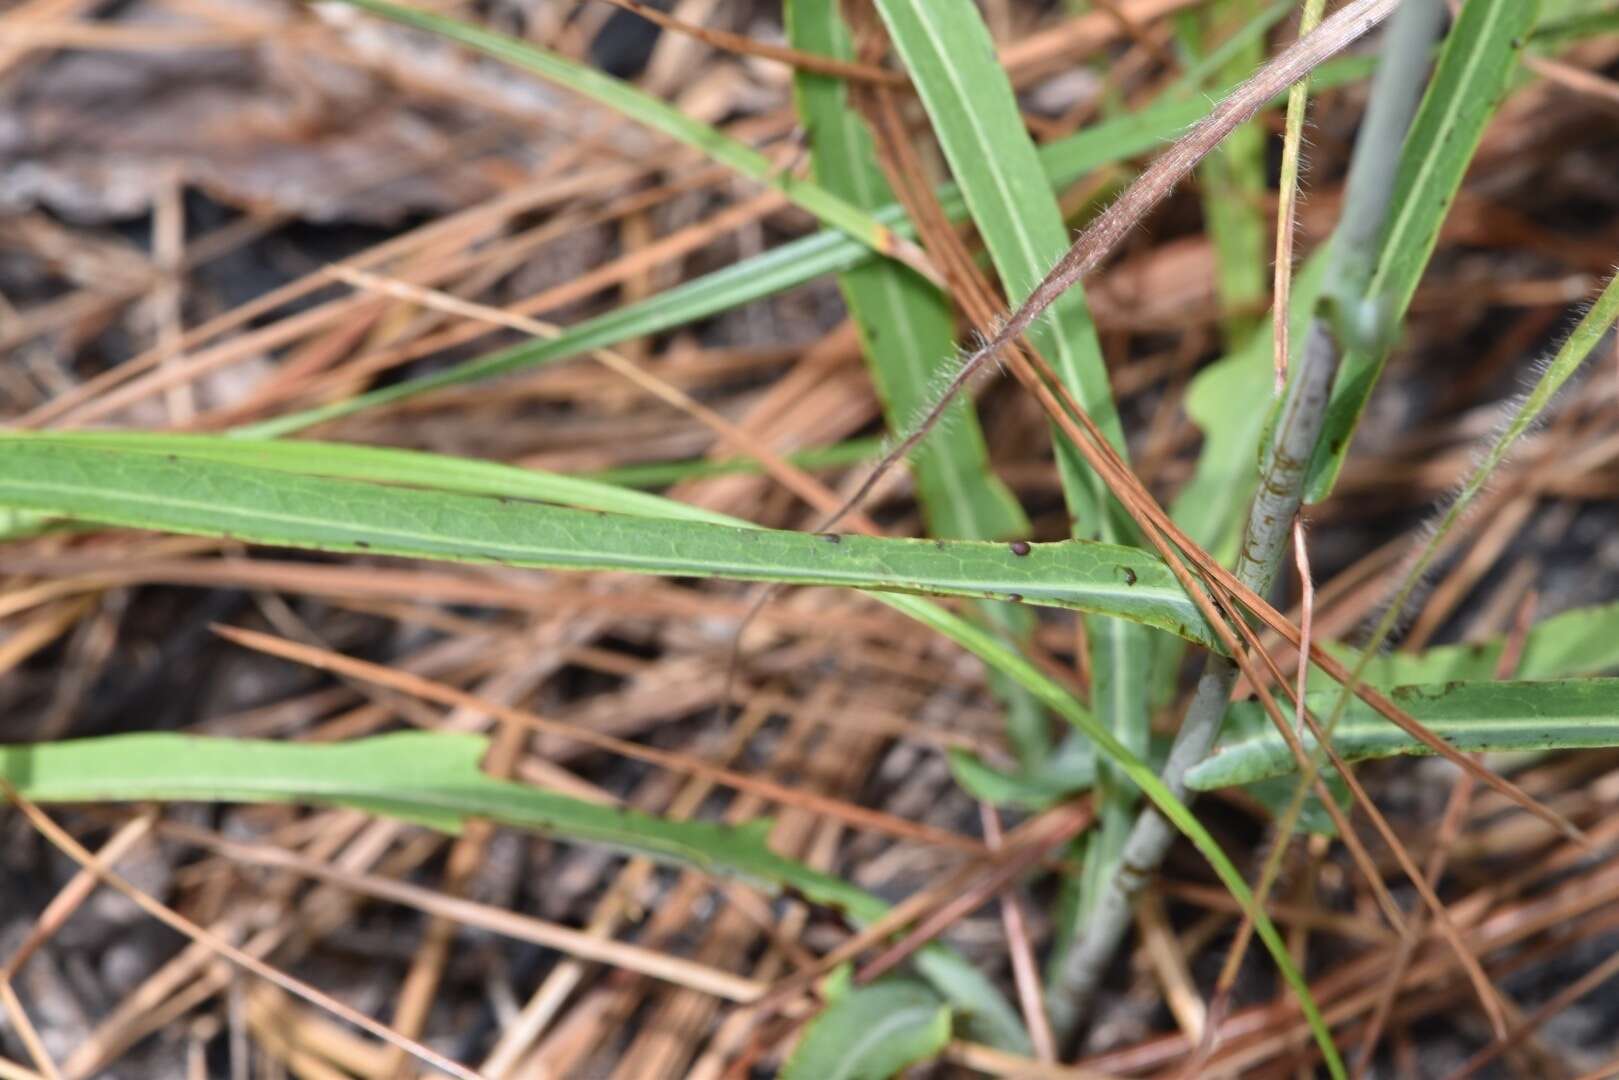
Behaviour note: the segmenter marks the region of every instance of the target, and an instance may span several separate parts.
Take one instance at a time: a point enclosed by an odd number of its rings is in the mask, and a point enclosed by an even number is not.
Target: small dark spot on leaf
[[[944,550],[947,546],[946,542],[942,539],[936,539],[934,543],[937,549]]]
[[[841,535],[834,533],[824,533],[820,535],[822,539],[830,543],[836,544],[841,542]]]
[[[1010,543],[1010,549],[1014,555],[1021,557],[1029,555],[1032,549],[1030,544],[1026,541],[1018,540]]]
[[[171,463],[178,463],[179,460],[178,455],[171,453],[165,455],[167,461]]]
[[[504,505],[508,505],[512,500],[508,497],[501,495],[497,495],[496,498],[498,503]]]
[[[1129,586],[1134,586],[1138,580],[1138,576],[1134,570],[1126,566],[1119,566],[1123,573],[1125,582]]]
[[[1009,594],[1008,598],[1011,602],[1020,603],[1024,600],[1022,595],[1014,592]]]
[[[368,549],[372,546],[369,542],[356,539],[354,542],[355,546],[364,549]]]

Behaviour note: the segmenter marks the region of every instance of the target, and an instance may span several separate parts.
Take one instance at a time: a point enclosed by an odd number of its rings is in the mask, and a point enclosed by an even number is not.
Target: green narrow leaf
[[[889,1080],[911,1065],[930,1060],[942,1052],[951,1038],[950,1008],[925,986],[911,980],[889,979],[843,992],[808,1025],[782,1072],[782,1080]]]
[[[775,855],[765,844],[768,820],[737,827],[714,823],[670,821],[491,778],[479,769],[488,741],[480,735],[436,732],[402,732],[331,744],[236,739],[166,733],[142,733],[33,744],[0,745],[0,773],[25,796],[38,802],[95,802],[144,800],[303,803],[351,807],[455,833],[472,817],[533,829],[715,873],[739,876],[776,891],[787,884],[814,900],[868,921],[886,909],[881,902],[841,880]]]
[[[940,291],[911,270],[891,262],[873,261],[839,274],[839,286],[858,332],[892,432],[904,433],[917,415],[929,406],[936,378],[946,369],[954,351],[952,308]],[[990,470],[983,436],[969,399],[955,401],[945,422],[950,437],[923,443],[911,461],[924,514],[932,535],[960,539],[1010,539],[1027,534],[1028,522],[1009,490]],[[871,135],[851,105],[842,79],[801,71],[794,77],[799,112],[808,136],[814,174],[823,187],[861,209],[875,211],[895,201],[878,165]],[[851,60],[854,52],[836,5],[810,0],[789,0],[786,8],[789,42],[804,52]]]
[[[895,234],[885,225],[817,185],[776,168],[763,154],[623,81],[573,61],[531,43],[444,15],[378,0],[344,0],[351,4],[390,20],[433,33],[530,72],[581,95],[703,153],[714,160],[780,192],[798,206],[877,253],[892,256],[898,243]]]
[[[990,253],[1009,301],[1015,306],[1027,296],[1069,245],[1067,231],[1033,143],[1026,132],[1008,79],[998,63],[988,31],[974,8],[933,4],[922,0],[878,0],[878,7],[911,76],[973,220]],[[1113,445],[1123,454],[1125,445],[1104,362],[1082,287],[1069,290],[1027,334],[1032,344],[1046,356]],[[1091,495],[1080,530],[1091,533],[1100,529],[1103,503],[1099,481],[1089,476],[1084,482]]]
[[[1539,0],[1468,0],[1448,35],[1432,78],[1402,152],[1389,221],[1364,299],[1381,326],[1377,344],[1346,351],[1307,483],[1307,500],[1315,503],[1325,498],[1333,487],[1362,414],[1435,247],[1442,226],[1487,125],[1508,88],[1538,14]]]
[[[1096,769],[1095,756],[1088,745],[1072,739],[1061,743],[1048,758],[1014,773],[998,770],[967,751],[953,750],[949,752],[949,762],[956,781],[973,797],[1000,806],[1011,806],[1028,810],[1041,810],[1089,789],[1094,783]]]
[[[766,818],[740,826],[662,819],[619,807],[603,806],[487,776],[479,769],[488,747],[484,736],[441,732],[402,732],[330,744],[220,738],[169,733],[144,733],[31,744],[0,745],[0,775],[35,802],[188,801],[313,804],[353,808],[455,833],[469,817],[534,830],[745,881],[775,896],[789,892],[840,912],[858,924],[876,921],[889,905],[849,883],[773,853],[766,840],[772,823]],[[983,976],[949,949],[932,945],[913,958],[914,966],[957,1007],[974,1036],[1014,1052],[1027,1052],[1027,1040],[1012,1008]]]
[[[1162,562],[1142,550],[1082,541],[1036,545],[819,535],[577,510],[494,496],[390,486],[185,455],[107,449],[62,436],[0,436],[0,504],[51,513],[74,519],[310,549],[569,570],[599,570],[850,587],[1019,601],[1122,615],[1209,641],[1207,627]],[[247,445],[219,440],[275,460],[282,442]]]
[[[913,272],[893,262],[873,260],[839,274],[839,287],[860,337],[891,433],[902,434],[930,407],[938,376],[947,374],[954,351],[954,313],[945,295]],[[955,400],[940,424],[949,435],[924,441],[910,457],[919,501],[931,535],[956,539],[1008,539],[1028,535],[1029,523],[1011,493],[990,468],[984,438],[969,396]],[[850,102],[844,81],[800,70],[794,78],[798,107],[807,132],[815,175],[826,188],[865,210],[876,210],[895,201],[879,166],[872,137]],[[788,39],[799,50],[849,60],[854,51],[837,5],[811,0],[790,0],[786,7]],[[1023,761],[1036,760],[1048,746],[1045,717],[1027,694],[1012,686],[998,685],[996,695],[1006,702],[1011,739]],[[1032,614],[1016,605],[984,605],[985,615],[1014,641],[1024,641],[1034,628]]]
[[[1427,728],[1464,752],[1605,748],[1619,744],[1619,679],[1581,679],[1565,681],[1454,683],[1399,687],[1390,692],[1394,702]],[[1189,788],[1205,790],[1287,775],[1296,769],[1295,759],[1279,735],[1273,731],[1224,743],[1187,775]],[[1432,752],[1357,700],[1349,705],[1333,736],[1332,745],[1348,761]],[[1330,710],[1338,695],[1335,690],[1306,695],[1311,710]],[[1307,751],[1314,751],[1315,742],[1307,731],[1302,736]],[[1254,711],[1254,703],[1238,703],[1232,711]]]

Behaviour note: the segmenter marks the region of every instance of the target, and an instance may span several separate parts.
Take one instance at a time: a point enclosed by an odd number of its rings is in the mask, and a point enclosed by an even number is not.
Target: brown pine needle
[[[531,730],[566,739],[688,775],[704,777],[734,789],[755,794],[782,805],[798,807],[854,826],[902,839],[982,855],[988,850],[979,842],[960,835],[780,783],[735,772],[687,754],[659,750],[492,702],[433,680],[254,631],[215,624],[214,633],[241,646],[446,705],[473,709]]]
[[[691,37],[722,51],[776,61],[800,70],[856,81],[898,86],[909,85],[903,74],[879,67],[815,54],[756,40],[747,36],[696,25],[676,18],[640,0],[604,0],[614,6],[633,13],[667,30]]]
[[[406,1052],[432,1068],[461,1080],[483,1080],[478,1073],[397,1032],[307,984],[284,973],[235,946],[169,908],[123,879],[33,804],[21,796],[10,782],[0,777],[0,791],[50,843],[117,892],[121,893],[152,917],[245,970]]]

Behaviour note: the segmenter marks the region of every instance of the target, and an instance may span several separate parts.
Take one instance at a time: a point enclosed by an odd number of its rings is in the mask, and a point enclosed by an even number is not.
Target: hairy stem
[[[1266,591],[1273,577],[1300,502],[1303,476],[1322,424],[1339,356],[1331,334],[1320,321],[1311,324],[1300,371],[1290,383],[1276,445],[1251,509],[1249,528],[1238,561],[1237,576],[1257,592]],[[1055,1028],[1061,1033],[1071,1032],[1087,1010],[1094,991],[1130,923],[1133,898],[1148,881],[1167,852],[1176,832],[1155,809],[1148,807],[1138,817],[1123,850],[1119,870],[1096,900],[1049,998]],[[1206,757],[1218,733],[1239,668],[1231,658],[1211,654],[1198,681],[1195,694],[1161,776],[1178,799],[1186,800],[1185,772]]]
[[[1334,236],[1327,292],[1330,306],[1339,312],[1358,305],[1347,298],[1361,296],[1392,191],[1400,144],[1419,103],[1425,57],[1437,32],[1442,8],[1437,0],[1407,0],[1391,27],[1349,178],[1344,215]],[[1304,477],[1325,420],[1325,411],[1342,352],[1333,322],[1317,316],[1308,329],[1300,368],[1288,385],[1276,431],[1262,467],[1261,482],[1251,507],[1235,569],[1237,580],[1263,596],[1273,581],[1301,501]],[[1095,991],[1131,922],[1132,900],[1160,865],[1175,834],[1163,817],[1150,807],[1143,809],[1126,843],[1119,872],[1096,900],[1049,998],[1058,1034],[1070,1033],[1087,1011]],[[1206,757],[1217,738],[1239,667],[1228,656],[1209,656],[1161,777],[1179,799],[1186,799],[1185,772]]]

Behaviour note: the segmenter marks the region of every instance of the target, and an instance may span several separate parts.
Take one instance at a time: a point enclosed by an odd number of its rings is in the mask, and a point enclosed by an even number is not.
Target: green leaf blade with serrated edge
[[[1306,482],[1306,500],[1317,503],[1331,494],[1355,431],[1436,246],[1440,231],[1487,125],[1508,88],[1538,14],[1539,0],[1470,0],[1462,8],[1446,40],[1432,79],[1406,140],[1396,178],[1390,216],[1365,296],[1336,298],[1353,305],[1363,300],[1380,325],[1377,345],[1348,348],[1330,401],[1325,424]]]
[[[1619,746],[1619,679],[1460,683],[1397,687],[1389,695],[1421,725],[1464,752],[1578,749]],[[1273,732],[1221,744],[1212,756],[1188,772],[1188,786],[1197,791],[1248,783],[1294,772],[1297,762],[1279,735]],[[1403,755],[1430,754],[1430,750],[1357,700],[1349,706],[1333,737],[1332,745],[1348,762]],[[1336,698],[1336,690],[1307,695],[1312,711],[1329,707]],[[1314,750],[1314,739],[1306,732],[1302,738],[1307,752]],[[1241,703],[1234,710],[1254,709],[1252,703]]]
[[[942,1052],[951,1038],[951,1012],[948,1006],[927,987],[910,979],[885,979],[864,987],[843,990],[807,1027],[781,1073],[783,1080],[889,1080],[909,1067],[932,1059]]]

